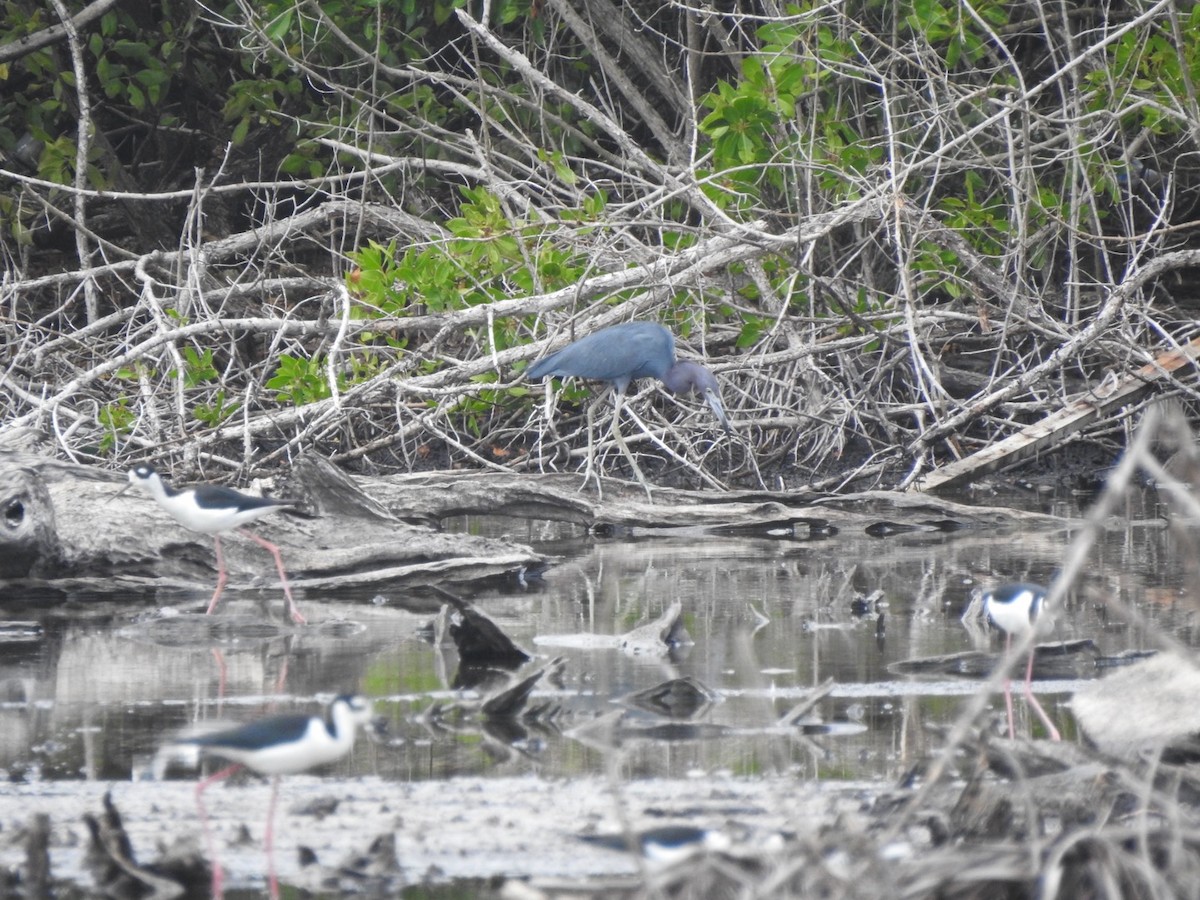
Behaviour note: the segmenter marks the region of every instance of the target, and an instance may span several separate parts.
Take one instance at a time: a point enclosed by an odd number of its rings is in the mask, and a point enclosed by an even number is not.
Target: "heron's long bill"
[[[712,411],[727,433],[732,434],[733,430],[728,420],[719,393],[715,390],[709,389],[704,391],[704,397],[705,401]]]

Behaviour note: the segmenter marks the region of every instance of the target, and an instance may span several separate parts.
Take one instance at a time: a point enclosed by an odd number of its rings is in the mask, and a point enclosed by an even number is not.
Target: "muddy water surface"
[[[431,643],[428,628],[439,605],[435,595],[384,586],[355,593],[297,592],[309,626],[286,625],[276,590],[228,591],[220,616],[201,618],[210,589],[102,598],[66,595],[8,594],[0,611],[0,802],[5,830],[36,804],[32,798],[78,787],[78,815],[92,807],[99,784],[134,785],[152,780],[154,751],[171,733],[200,721],[249,718],[267,711],[315,710],[330,694],[357,690],[373,698],[388,730],[323,776],[413,786],[421,783],[600,784],[614,772],[626,782],[676,778],[684,796],[697,779],[783,779],[800,784],[891,784],[939,743],[935,725],[951,722],[977,685],[968,679],[897,677],[889,668],[897,661],[1002,645],[996,633],[970,633],[959,620],[972,586],[1010,580],[1048,582],[1060,564],[1072,531],[900,535],[882,538],[845,534],[821,540],[596,541],[546,523],[468,522],[462,529],[502,531],[554,557],[542,579],[467,595],[540,663],[564,656],[561,678],[539,684],[531,702],[544,711],[536,721],[489,724],[455,706],[475,695],[458,687],[458,659],[452,647]],[[1146,632],[1115,615],[1102,599],[1110,595],[1135,606],[1150,623],[1193,645],[1191,605],[1171,536],[1141,506],[1109,529],[1091,555],[1090,575],[1071,594],[1059,622],[1060,638],[1091,638],[1103,656],[1153,645]],[[615,758],[586,726],[623,707],[620,697],[686,675],[715,692],[716,701],[683,725],[637,712]],[[682,603],[693,644],[666,656],[546,644],[545,635],[619,634],[661,614],[675,600]],[[455,869],[420,856],[419,841],[402,855],[411,880],[526,873],[579,865],[576,855],[559,866],[548,847],[539,867],[535,845],[524,863],[509,858]],[[845,724],[829,735],[776,724],[810,689],[830,677],[838,686],[816,709],[824,721]],[[1041,683],[1042,700],[1070,739],[1074,727],[1066,704],[1073,682]],[[170,771],[164,787],[191,785],[195,773]],[[579,814],[579,830],[598,827],[597,813]],[[20,849],[5,844],[0,861],[13,865]],[[1023,729],[1040,728],[1017,703]],[[990,711],[1003,715],[1002,698],[994,697]],[[613,855],[614,870],[628,869],[628,861]]]

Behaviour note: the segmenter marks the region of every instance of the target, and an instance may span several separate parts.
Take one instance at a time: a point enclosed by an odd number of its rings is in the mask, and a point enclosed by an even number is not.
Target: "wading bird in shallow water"
[[[352,749],[358,726],[367,724],[371,718],[371,702],[359,695],[338,695],[329,705],[324,716],[286,715],[274,716],[218,732],[174,739],[159,752],[166,758],[192,757],[191,761],[213,757],[225,760],[232,764],[197,783],[195,797],[212,867],[212,897],[222,897],[223,875],[208,824],[202,795],[210,785],[227,777],[243,767],[259,774],[272,776],[272,788],[265,828],[264,844],[268,865],[270,896],[277,899],[279,891],[273,856],[273,823],[280,775],[297,773],[338,760]]]
[[[306,622],[295,604],[286,575],[278,546],[254,534],[242,527],[265,516],[296,505],[296,501],[252,496],[224,486],[205,484],[176,489],[171,486],[149,465],[142,464],[129,471],[129,484],[118,493],[123,494],[131,487],[140,487],[151,495],[159,505],[184,527],[194,531],[213,535],[218,569],[218,583],[207,610],[207,614],[213,614],[228,578],[222,552],[220,533],[234,530],[257,543],[273,555],[293,622],[300,625]]]
[[[580,835],[579,840],[609,849],[639,852],[648,862],[665,865],[673,865],[708,852],[726,852],[732,847],[732,839],[722,831],[687,825],[667,825],[635,834]]]
[[[727,433],[732,431],[721,400],[718,382],[708,369],[695,362],[676,360],[673,334],[660,324],[649,322],[629,322],[600,330],[576,341],[530,366],[526,374],[531,380],[551,376],[574,377],[608,382],[615,391],[615,407],[612,430],[615,440],[649,496],[649,489],[620,432],[619,419],[624,397],[630,383],[637,378],[657,378],[672,395],[699,392]],[[590,475],[593,459],[589,446],[588,471]],[[590,443],[592,409],[588,409]]]
[[[983,593],[984,610],[996,626],[1006,633],[1006,656],[1010,649],[1013,636],[1023,638],[1031,632],[1038,630],[1045,621],[1043,614],[1047,591],[1043,586],[1027,583],[1010,583]],[[1060,733],[1032,692],[1031,684],[1035,651],[1034,647],[1030,646],[1024,684],[1024,694],[1028,703],[1046,727],[1052,741],[1060,741]],[[1006,676],[1004,688],[1010,740],[1015,737],[1011,684],[1011,679]]]

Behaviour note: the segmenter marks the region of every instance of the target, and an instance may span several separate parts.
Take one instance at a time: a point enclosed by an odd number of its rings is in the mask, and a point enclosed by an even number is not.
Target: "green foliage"
[[[211,347],[200,350],[190,345],[181,350],[185,361],[182,371],[176,370],[171,372],[171,377],[176,378],[182,376],[186,388],[191,389],[207,388],[210,384],[219,380],[220,374],[214,363],[214,351]],[[192,407],[192,414],[195,419],[205,425],[212,427],[219,425],[238,411],[240,404],[227,398],[224,388],[214,391],[208,400],[196,402]],[[167,313],[178,319],[183,320],[173,309]]]
[[[98,23],[82,34],[85,65],[92,95],[94,123],[107,132],[128,127],[130,122],[153,121],[157,128],[174,126],[176,117],[160,109],[174,88],[183,60],[183,48],[174,37],[173,24],[168,14],[161,19],[137,17],[118,8],[105,13]],[[76,130],[78,118],[75,76],[64,44],[56,44],[27,55],[0,70],[0,96],[5,95],[4,82],[13,79],[23,88],[0,101],[0,116],[10,127],[0,130],[0,151],[11,149],[25,131],[41,143],[41,157],[37,163],[39,178],[66,184],[74,179]],[[49,25],[40,12],[30,17],[27,8],[11,4],[0,6],[0,32],[14,36],[39,30]],[[107,188],[107,179],[100,174],[111,165],[106,144],[92,142],[87,179],[91,187]]]
[[[409,303],[409,296],[405,284],[398,274],[398,267],[395,257],[397,246],[394,240],[385,247],[373,241],[365,248],[348,253],[348,257],[357,267],[346,275],[346,286],[351,293],[360,299],[351,314],[356,318],[362,318],[372,315],[400,316]]]
[[[277,126],[283,121],[279,114],[289,100],[297,97],[305,91],[300,78],[267,77],[256,75],[230,85],[223,113],[227,122],[234,123],[230,138],[235,145],[243,143],[253,126]]]
[[[559,151],[548,152],[543,148],[538,148],[538,159],[549,166],[559,180],[565,185],[572,186],[576,184],[578,179],[575,173],[566,162],[564,154]]]
[[[75,142],[67,136],[63,136],[56,139],[43,142],[43,148],[38,169],[38,176],[42,179],[62,184],[67,184],[71,182],[75,159]]]
[[[1004,250],[1011,228],[1009,218],[1009,198],[998,190],[991,191],[978,171],[968,171],[963,178],[964,191],[960,194],[943,198],[939,206],[946,212],[945,224],[962,234],[983,256],[999,256]]]
[[[501,404],[503,395],[501,391],[485,389],[477,392],[473,395],[466,395],[456,404],[454,411],[462,420],[465,428],[476,438],[482,437],[487,431],[486,423],[497,407]],[[492,384],[497,380],[495,373],[486,373],[471,377],[472,382],[478,384]]]
[[[1189,132],[1195,124],[1184,111],[1194,103],[1192,86],[1200,80],[1200,6],[1192,5],[1179,19],[1182,38],[1177,47],[1170,30],[1157,28],[1150,30],[1134,29],[1124,34],[1108,48],[1108,65],[1091,69],[1083,78],[1089,88],[1088,109],[1108,115],[1119,110],[1128,126],[1145,128],[1158,135],[1175,135]]]
[[[451,219],[445,224],[448,231],[461,240],[452,243],[460,260],[471,270],[480,269],[497,274],[502,272],[515,262],[521,262],[520,245],[497,197],[483,187],[465,187],[459,188],[464,198],[460,216]]]
[[[74,178],[77,147],[73,137],[64,135],[56,139],[44,142],[38,170],[39,177],[49,181],[65,184],[73,182]],[[107,184],[100,171],[93,163],[100,158],[100,150],[93,145],[90,149],[87,176],[87,182],[92,188],[103,189]]]
[[[178,378],[182,374],[185,387],[194,388],[217,379],[219,374],[213,362],[214,352],[212,348],[207,348],[201,351],[191,346],[183,347],[182,353],[185,363],[182,373],[177,370],[171,371],[171,377]]]
[[[756,316],[746,316],[743,320],[742,327],[736,342],[737,349],[746,349],[755,345],[758,341],[762,332],[770,326],[771,320]]]
[[[93,117],[106,136],[121,135],[123,144],[103,144],[102,155],[116,151],[123,159],[93,159],[100,173],[163,153],[150,142],[186,134],[194,141],[189,150],[197,161],[215,156],[228,141],[240,146],[264,128],[285,144],[276,144],[284,172],[307,178],[325,174],[324,154],[306,139],[359,125],[362,109],[353,98],[347,107],[329,102],[323,75],[342,84],[345,73],[361,66],[361,57],[328,25],[335,22],[339,30],[386,65],[403,66],[429,57],[430,47],[444,43],[440,33],[453,27],[454,10],[468,6],[466,0],[413,0],[383,5],[374,0],[324,0],[302,14],[292,0],[274,0],[252,6],[260,35],[244,34],[240,43],[228,27],[214,27],[213,21],[240,22],[245,10],[232,3],[199,15],[195,4],[166,0],[154,6],[118,5],[81,31],[85,66],[94,100]],[[26,131],[44,144],[41,176],[66,184],[72,178],[74,129],[78,120],[74,74],[65,43],[57,43],[0,66],[0,154],[12,149]],[[415,84],[383,100],[382,113],[432,123],[444,121],[458,105],[428,84]],[[58,23],[48,7],[11,2],[0,4],[0,34],[9,42]],[[530,0],[501,0],[491,5],[491,26],[521,25],[529,14]],[[190,175],[193,162],[168,151],[163,161]],[[564,178],[570,173],[552,153],[545,160]],[[153,167],[159,183],[172,182],[172,173]],[[428,146],[406,148],[428,155]],[[92,185],[105,186],[91,171]]]
[[[950,69],[957,68],[963,60],[974,65],[990,50],[990,38],[973,16],[967,14],[962,4],[940,0],[913,0],[910,11],[904,20],[914,35],[922,36],[931,46],[942,50],[946,67]],[[975,14],[993,29],[1002,28],[1008,21],[1006,6],[995,0],[985,0],[971,4]]]
[[[211,402],[200,402],[195,404],[192,409],[193,416],[198,421],[210,427],[215,427],[221,424],[232,416],[241,408],[239,403],[232,401],[227,401],[225,390],[216,390]]]
[[[395,241],[384,247],[372,241],[366,248],[347,254],[357,267],[347,275],[347,287],[358,300],[353,313],[356,318],[372,318],[436,313],[458,308],[463,301],[462,270],[442,248],[434,247],[421,248],[411,247],[397,260]]]
[[[575,282],[582,272],[585,261],[572,251],[564,250],[555,242],[554,227],[510,222],[498,199],[484,188],[461,188],[460,214],[445,223],[452,238],[426,247],[410,247],[397,259],[395,242],[385,246],[373,243],[348,255],[357,267],[347,275],[347,288],[359,299],[355,314],[360,317],[391,316],[437,313],[493,302],[510,295],[514,291],[552,290]],[[587,197],[582,207],[564,218],[574,221],[595,221],[603,213],[608,199],[601,193]],[[511,346],[507,329],[491,336],[500,347]]]
[[[8,223],[8,234],[18,246],[27,247],[33,244],[33,231],[25,221],[25,217],[22,213],[22,204],[17,200],[5,195],[0,195],[0,223]]]
[[[136,418],[134,411],[130,409],[128,399],[122,396],[115,401],[107,403],[100,408],[98,415],[98,420],[102,430],[102,435],[99,444],[101,453],[108,453],[118,446],[121,438],[131,432]]]
[[[555,226],[512,221],[497,197],[484,188],[463,187],[459,214],[445,223],[450,238],[428,246],[412,246],[399,255],[395,241],[385,246],[373,242],[348,255],[356,267],[346,275],[347,288],[356,299],[354,317],[364,319],[445,313],[506,298],[516,292],[528,293],[559,288],[576,282],[584,270],[586,259],[559,244]],[[523,397],[529,392],[521,387],[507,392],[484,390],[463,399],[455,409],[468,432],[483,435],[488,420],[502,400],[502,395]],[[521,323],[500,316],[489,332],[467,334],[478,345],[504,350],[523,340]],[[573,223],[599,222],[607,209],[607,194],[598,192],[586,196],[579,209],[567,211],[562,218]],[[345,379],[348,386],[376,373],[378,364],[374,357],[362,357]],[[294,360],[268,384],[275,389],[303,379]],[[539,154],[564,182],[570,177],[560,154]],[[361,341],[371,343],[380,339],[376,332],[361,333]],[[422,371],[437,371],[438,361],[426,361]],[[489,374],[475,379],[482,384],[491,384],[496,378]]]
[[[164,41],[155,45],[146,42],[117,36],[117,13],[108,13],[103,17],[100,31],[91,33],[87,44],[89,52],[95,61],[94,73],[104,94],[108,99],[123,102],[133,109],[139,111],[158,106],[168,94],[172,83],[173,71],[178,69],[179,60],[175,56],[179,47],[173,42]]]
[[[844,113],[830,75],[834,68],[858,56],[855,47],[823,25],[811,25],[804,19],[808,9],[793,5],[788,7],[790,21],[769,23],[759,28],[760,52],[743,57],[738,81],[721,81],[701,102],[710,111],[700,123],[700,129],[710,140],[713,153],[711,196],[724,206],[757,209],[763,199],[793,196],[797,190],[797,164],[821,163],[822,187],[849,198],[844,173],[860,174],[881,159],[881,150],[865,145]],[[819,96],[828,89],[832,91],[826,102],[814,104],[819,111],[815,129],[817,143],[805,149],[798,141],[801,97]]]
[[[329,397],[331,393],[326,370],[325,360],[321,358],[312,359],[282,354],[278,359],[278,366],[275,374],[265,385],[276,392],[276,400],[281,403],[289,403],[297,407]]]
[[[716,91],[705,98],[705,105],[713,111],[699,125],[713,142],[713,149],[718,158],[733,166],[767,162],[776,154],[771,136],[779,136],[780,123],[794,115],[798,92],[805,87],[806,66],[779,54],[766,63],[763,56],[746,56],[742,62],[742,77],[736,86],[726,82],[719,83]]]
[[[955,300],[964,294],[964,283],[957,274],[965,267],[957,254],[939,244],[929,241],[921,241],[911,255],[909,263],[912,270],[922,276],[916,285],[923,294],[940,293]]]

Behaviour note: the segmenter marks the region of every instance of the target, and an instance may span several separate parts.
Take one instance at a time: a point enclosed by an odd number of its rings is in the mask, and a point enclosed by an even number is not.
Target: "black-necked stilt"
[[[1029,583],[1011,583],[989,590],[983,594],[984,610],[996,626],[1006,633],[1006,655],[1010,648],[1013,635],[1023,637],[1039,629],[1046,622],[1044,606],[1047,590],[1041,586]],[[1024,696],[1048,730],[1051,740],[1060,741],[1060,733],[1033,694],[1031,685],[1035,648],[1030,646],[1024,685]],[[1005,679],[1005,697],[1010,739],[1015,736],[1010,678]]]
[[[213,614],[228,578],[222,552],[220,533],[234,530],[254,541],[271,553],[275,561],[292,620],[297,624],[304,624],[306,620],[297,609],[289,585],[278,546],[254,534],[243,527],[265,516],[296,505],[296,501],[252,496],[220,485],[204,484],[177,489],[166,483],[151,465],[141,464],[129,471],[129,483],[121,493],[136,485],[149,493],[160,506],[185,528],[214,536],[218,575],[218,583],[207,610],[207,614]]]
[[[357,728],[371,719],[371,701],[359,695],[339,695],[329,705],[324,716],[285,715],[271,717],[213,733],[178,738],[163,748],[166,756],[177,757],[185,750],[202,758],[217,757],[233,763],[197,783],[195,796],[212,864],[212,891],[214,898],[221,896],[222,872],[207,822],[203,793],[210,785],[227,777],[243,767],[260,774],[273,776],[271,797],[266,822],[264,844],[268,862],[271,897],[278,897],[278,884],[273,862],[273,821],[280,775],[296,773],[340,759],[352,749]]]
[[[670,866],[704,852],[727,852],[733,844],[729,835],[721,831],[686,825],[668,825],[633,834],[633,844],[625,834],[593,835],[580,835],[580,840],[615,850],[637,851],[650,862]]]

